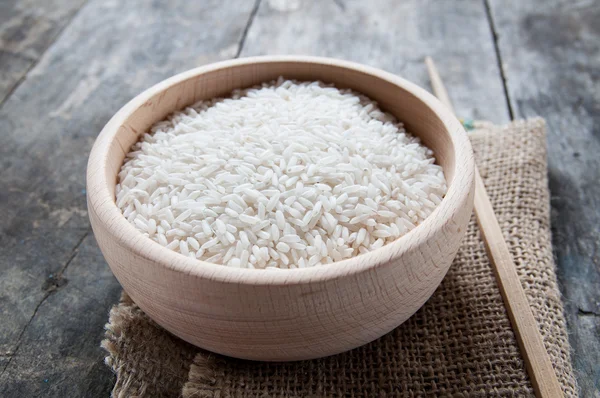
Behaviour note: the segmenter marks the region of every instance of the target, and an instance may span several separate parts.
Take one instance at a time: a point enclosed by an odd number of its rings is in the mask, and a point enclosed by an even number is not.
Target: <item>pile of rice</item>
[[[331,263],[377,249],[405,234],[425,219],[441,201],[447,189],[442,168],[434,163],[433,153],[407,132],[393,116],[380,110],[375,102],[358,93],[317,82],[297,82],[281,79],[246,90],[235,90],[230,98],[202,101],[158,123],[136,144],[126,158],[118,177],[116,201],[124,216],[145,235],[166,247],[187,256],[232,267],[251,268],[302,268]]]

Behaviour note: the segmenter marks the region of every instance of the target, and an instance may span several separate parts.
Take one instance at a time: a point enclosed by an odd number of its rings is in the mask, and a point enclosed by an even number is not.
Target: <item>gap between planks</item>
[[[488,0],[482,0],[490,29],[492,36],[497,63],[502,83],[506,104],[509,113],[510,121],[515,120],[510,97],[507,84],[507,79],[504,70],[502,58],[498,42],[499,40],[498,34],[496,29],[491,10]]]
[[[509,250],[478,169],[475,166],[475,194],[474,205],[477,222],[480,229],[488,256],[499,287],[529,375],[536,395],[540,398],[551,398],[563,396],[561,387],[544,344],[543,339],[527,298],[524,291],[511,254]],[[429,56],[425,60],[434,93],[443,104],[454,114],[454,110],[446,89],[434,63]]]
[[[19,334],[16,340],[16,344],[13,350],[7,352],[8,360],[4,367],[0,373],[0,378],[3,376],[17,353],[21,345],[23,336],[37,314],[39,309],[50,296],[60,288],[61,284],[55,284],[55,288],[49,287],[40,301],[36,306],[31,316]],[[92,231],[89,227],[82,237],[81,237],[72,250],[72,254],[58,272],[55,281],[60,281],[67,268],[78,254],[78,249],[86,238]]]

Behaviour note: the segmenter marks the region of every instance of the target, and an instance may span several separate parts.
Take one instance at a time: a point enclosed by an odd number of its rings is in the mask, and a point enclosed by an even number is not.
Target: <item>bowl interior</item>
[[[318,80],[334,84],[339,88],[350,88],[364,94],[377,101],[382,109],[396,116],[404,125],[408,132],[420,138],[424,144],[433,150],[437,163],[443,167],[448,185],[450,190],[455,173],[455,148],[448,128],[456,122],[448,119],[448,114],[436,113],[428,103],[433,97],[427,99],[428,94],[416,86],[385,72],[380,72],[398,81],[393,82],[374,74],[366,68],[348,68],[338,64],[331,64],[324,61],[291,61],[287,60],[275,61],[265,60],[210,69],[200,74],[195,74],[191,71],[167,80],[154,87],[154,94],[148,98],[142,98],[142,103],[133,101],[128,106],[132,107],[131,112],[121,125],[110,146],[110,152],[108,158],[106,182],[115,181],[126,154],[134,143],[155,123],[162,120],[174,111],[179,110],[200,100],[227,95],[234,89],[247,87],[276,79],[280,76],[291,79],[310,81]],[[109,184],[110,193],[114,198],[115,184]]]
[[[425,243],[437,233],[463,236],[457,222],[472,201],[474,162],[469,140],[457,118],[433,96],[421,88],[393,74],[355,63],[327,58],[296,56],[269,56],[239,59],[217,63],[194,69],[172,77],[150,88],[133,99],[115,114],[100,134],[91,152],[88,164],[87,185],[88,209],[97,236],[110,238],[110,245],[116,244],[133,258],[171,270],[177,274],[215,281],[259,285],[285,285],[311,283],[318,280],[331,280],[368,271],[375,267],[390,264],[390,258],[398,258]],[[182,256],[145,237],[123,217],[115,202],[115,184],[125,156],[135,142],[154,124],[174,112],[203,99],[226,96],[234,89],[248,87],[267,81],[276,80],[279,76],[306,81],[320,80],[344,88],[350,88],[362,93],[377,101],[382,109],[395,115],[405,126],[408,132],[420,138],[424,144],[433,150],[437,163],[443,166],[448,187],[445,197],[430,216],[415,228],[395,241],[376,250],[338,262],[339,266],[302,268],[290,273],[273,270],[260,271],[227,267],[201,261]]]

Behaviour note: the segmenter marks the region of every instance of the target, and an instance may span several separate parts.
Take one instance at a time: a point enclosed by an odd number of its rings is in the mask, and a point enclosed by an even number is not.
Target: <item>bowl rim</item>
[[[412,249],[426,243],[428,238],[447,226],[452,217],[466,201],[473,189],[475,165],[470,141],[461,123],[439,100],[419,86],[389,72],[373,67],[349,61],[323,57],[284,55],[280,56],[261,56],[241,58],[208,64],[177,74],[154,85],[133,98],[112,117],[99,134],[90,153],[87,169],[87,192],[88,210],[96,215],[98,221],[107,232],[117,239],[118,243],[136,255],[166,268],[189,276],[218,282],[254,285],[277,285],[308,284],[341,278],[370,270],[390,263],[390,259],[399,257]],[[110,192],[108,186],[115,183],[106,177],[113,175],[106,165],[111,146],[124,122],[141,106],[170,87],[202,74],[222,69],[234,68],[244,65],[270,63],[306,63],[337,67],[373,76],[397,86],[412,94],[435,113],[445,127],[454,149],[454,177],[445,196],[433,212],[420,224],[396,240],[382,247],[364,254],[330,264],[299,269],[259,269],[235,268],[191,258],[166,248],[143,234],[127,221],[116,204],[114,196]],[[468,178],[457,178],[457,170]]]

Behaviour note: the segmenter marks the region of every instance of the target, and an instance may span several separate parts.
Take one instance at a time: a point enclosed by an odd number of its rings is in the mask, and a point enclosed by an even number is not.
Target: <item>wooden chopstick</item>
[[[477,222],[481,231],[488,255],[512,325],[516,335],[536,396],[540,398],[562,397],[563,393],[555,373],[549,356],[544,346],[542,337],[517,273],[516,268],[503,235],[482,179],[476,166],[475,175],[475,192],[474,205]],[[454,113],[450,99],[433,61],[429,56],[425,60],[435,96]]]

